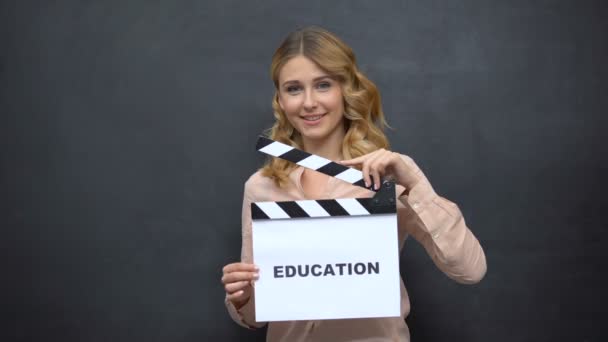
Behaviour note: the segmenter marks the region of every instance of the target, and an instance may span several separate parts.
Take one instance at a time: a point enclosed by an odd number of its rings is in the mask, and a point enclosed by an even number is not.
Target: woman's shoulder
[[[249,177],[245,183],[245,194],[252,198],[259,198],[262,194],[266,193],[271,192],[278,189],[278,187],[272,178],[268,177],[263,174],[262,169],[258,170]]]
[[[245,183],[244,189],[245,197],[253,201],[275,201],[279,199],[287,200],[294,189],[294,185],[291,179],[282,187],[277,184],[274,179],[265,175],[261,169],[250,176]]]
[[[262,169],[259,169],[249,177],[245,183],[245,188],[253,188],[251,189],[260,188],[266,188],[270,186],[275,186],[274,182],[271,178],[264,175],[263,174]]]

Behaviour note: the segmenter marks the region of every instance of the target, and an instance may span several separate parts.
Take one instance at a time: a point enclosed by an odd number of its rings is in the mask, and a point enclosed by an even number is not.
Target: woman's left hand
[[[350,166],[361,165],[361,169],[365,183],[368,188],[373,184],[375,190],[379,189],[383,178],[392,180],[410,190],[417,183],[418,178],[415,172],[407,165],[402,156],[398,153],[382,149],[380,149],[370,153],[353,159],[340,161],[339,163],[345,166]]]

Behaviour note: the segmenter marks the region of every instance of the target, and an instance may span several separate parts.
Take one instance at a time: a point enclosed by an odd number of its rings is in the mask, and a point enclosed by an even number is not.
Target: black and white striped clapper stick
[[[311,200],[272,202],[256,202],[251,204],[252,220],[265,219],[278,219],[344,216],[354,216],[396,213],[395,196],[395,186],[393,182],[385,182],[372,198],[355,198]],[[365,186],[361,171],[341,165],[322,157],[305,152],[288,145],[260,136],[256,145],[257,150],[272,156],[287,160],[302,166],[328,175],[358,186],[371,190]]]
[[[256,145],[256,149],[260,152],[292,162],[309,169],[311,169],[342,180],[349,183],[371,190],[374,189],[370,187],[366,187],[363,177],[363,173],[359,170],[342,165],[322,157],[305,152],[283,143],[279,142],[260,136]]]

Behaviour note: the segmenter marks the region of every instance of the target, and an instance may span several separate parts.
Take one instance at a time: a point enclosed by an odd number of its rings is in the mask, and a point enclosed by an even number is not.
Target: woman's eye
[[[325,90],[331,87],[331,84],[328,82],[322,82],[317,85],[317,87],[318,89]]]
[[[297,86],[293,85],[295,86],[288,86],[286,89],[287,92],[290,93],[296,93],[301,90],[301,87],[299,86]]]

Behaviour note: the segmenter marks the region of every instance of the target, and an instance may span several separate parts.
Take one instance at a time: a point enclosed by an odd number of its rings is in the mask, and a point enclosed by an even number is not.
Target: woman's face
[[[317,143],[330,142],[341,143],[345,132],[343,123],[344,109],[341,84],[332,78],[309,59],[303,56],[298,56],[289,60],[282,68],[279,73],[279,89],[278,96],[279,104],[291,124],[301,135],[304,142],[309,141]]]

